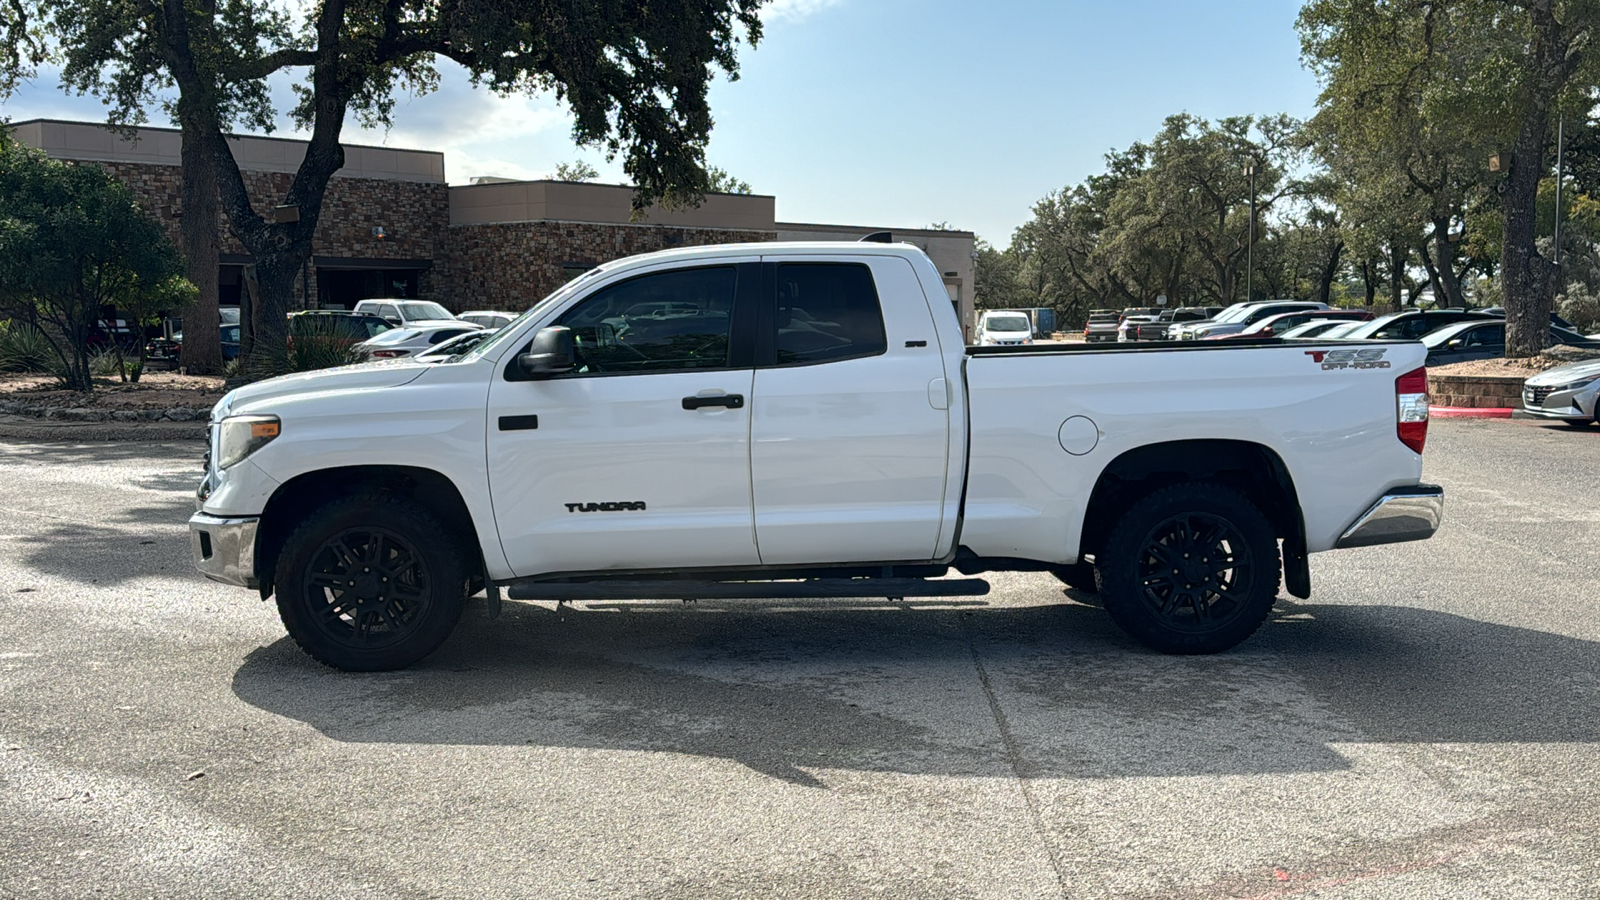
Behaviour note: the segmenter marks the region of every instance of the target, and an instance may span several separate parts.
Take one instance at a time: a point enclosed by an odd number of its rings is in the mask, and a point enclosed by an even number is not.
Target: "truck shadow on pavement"
[[[1092,778],[1336,771],[1351,767],[1339,746],[1366,743],[1590,742],[1600,740],[1600,644],[1419,609],[1388,606],[1295,605],[1282,600],[1279,616],[1243,647],[1215,657],[1167,657],[1147,651],[1122,636],[1097,609],[1073,602],[1026,607],[820,605],[801,609],[735,603],[684,608],[648,603],[627,611],[510,605],[502,621],[486,622],[472,606],[452,639],[434,656],[405,672],[353,676],[321,668],[285,638],[250,653],[234,676],[237,697],[264,711],[307,723],[333,740],[355,743],[517,745],[686,754],[731,760],[789,783],[819,786],[818,772],[836,770],[955,776]]]

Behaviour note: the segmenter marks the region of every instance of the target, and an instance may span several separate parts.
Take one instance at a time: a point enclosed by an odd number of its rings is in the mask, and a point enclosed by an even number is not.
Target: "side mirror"
[[[516,357],[518,366],[529,379],[547,379],[554,375],[568,372],[576,367],[574,335],[570,328],[562,326],[551,326],[540,329],[535,335],[528,351]]]
[[[1455,348],[1462,346],[1462,339],[1458,338],[1447,341],[1446,347]]]

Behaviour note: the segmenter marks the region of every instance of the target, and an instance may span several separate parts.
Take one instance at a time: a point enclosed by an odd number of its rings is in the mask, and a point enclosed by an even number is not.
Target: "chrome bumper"
[[[1377,501],[1344,532],[1335,545],[1337,549],[1428,539],[1436,532],[1442,520],[1444,497],[1442,486],[1419,484],[1412,486],[1392,489]]]
[[[259,517],[221,518],[197,512],[189,520],[192,552],[196,567],[205,576],[220,583],[254,589],[259,588],[254,558]]]

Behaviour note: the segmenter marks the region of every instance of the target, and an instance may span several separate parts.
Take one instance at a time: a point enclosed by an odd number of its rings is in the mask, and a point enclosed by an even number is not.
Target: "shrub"
[[[59,366],[59,362],[46,336],[36,327],[20,322],[0,323],[0,372],[39,372],[54,373]]]

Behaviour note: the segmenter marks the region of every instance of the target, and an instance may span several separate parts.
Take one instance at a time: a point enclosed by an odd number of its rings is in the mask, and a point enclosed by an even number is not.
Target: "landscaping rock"
[[[146,409],[137,411],[138,419],[146,421],[159,421],[163,418],[164,414],[162,410],[157,410]]]
[[[135,410],[117,410],[112,412],[112,418],[119,421],[136,421],[140,419],[139,411]]]
[[[197,416],[196,411],[192,409],[181,407],[175,407],[165,411],[165,419],[172,421],[193,421]]]

